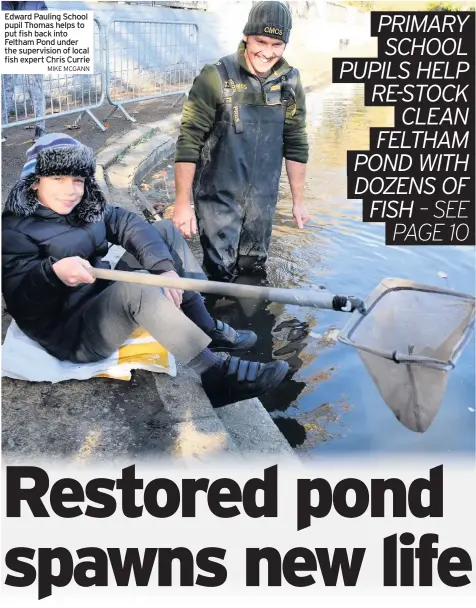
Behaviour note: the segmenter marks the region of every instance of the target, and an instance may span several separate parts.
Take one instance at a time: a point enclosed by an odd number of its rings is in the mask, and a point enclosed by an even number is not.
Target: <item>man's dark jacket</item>
[[[81,209],[81,218],[74,211],[65,217],[38,204],[31,190],[31,179],[19,182],[14,188],[7,201],[2,217],[2,271],[3,293],[8,311],[25,334],[42,345],[46,350],[61,360],[66,359],[70,349],[77,339],[81,328],[81,309],[111,283],[101,280],[73,288],[65,285],[57,276],[52,267],[55,262],[66,257],[78,256],[89,261],[93,267],[108,268],[108,263],[101,260],[108,252],[108,242],[120,245],[134,256],[145,270],[156,274],[175,269],[169,250],[157,231],[153,227],[133,213],[107,204],[98,189],[86,188],[86,193],[77,209]],[[69,320],[67,333],[63,331],[64,325]],[[72,314],[77,321],[71,322]]]

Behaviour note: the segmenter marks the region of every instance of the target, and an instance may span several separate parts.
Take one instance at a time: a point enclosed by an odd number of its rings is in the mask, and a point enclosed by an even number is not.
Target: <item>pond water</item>
[[[283,175],[281,195],[276,218],[270,264],[273,274],[273,284],[285,286],[324,284],[334,293],[348,293],[365,298],[384,277],[397,277],[475,294],[475,250],[471,247],[406,246],[402,247],[385,247],[384,225],[361,222],[361,202],[346,199],[346,151],[369,148],[369,126],[393,126],[393,109],[366,107],[363,102],[364,92],[362,86],[336,85],[308,96],[310,146],[306,199],[314,221],[303,233],[292,226],[289,188]],[[296,370],[286,388],[263,400],[280,428],[293,446],[316,452],[333,450],[436,451],[475,452],[475,376],[474,335],[451,374],[443,403],[429,430],[424,433],[414,433],[400,424],[383,400],[355,350],[332,340],[333,330],[342,328],[348,318],[344,313],[282,306],[276,317],[275,330],[286,321],[296,320],[308,324],[307,336],[295,341],[296,351],[289,361]],[[277,339],[287,339],[284,349],[291,350],[294,336],[285,336],[286,328],[274,333]]]

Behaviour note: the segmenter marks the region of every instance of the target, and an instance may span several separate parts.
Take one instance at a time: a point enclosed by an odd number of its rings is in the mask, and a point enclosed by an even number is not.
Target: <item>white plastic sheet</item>
[[[172,376],[176,376],[176,366],[174,357],[144,330],[140,329],[133,333],[129,339],[114,353],[108,358],[97,362],[85,364],[78,364],[67,361],[60,361],[48,353],[37,343],[26,336],[19,328],[13,320],[8,329],[2,349],[2,376],[20,380],[55,383],[70,380],[85,380],[96,377],[105,377],[127,381],[131,379],[131,369],[141,369],[153,372],[168,374]]]

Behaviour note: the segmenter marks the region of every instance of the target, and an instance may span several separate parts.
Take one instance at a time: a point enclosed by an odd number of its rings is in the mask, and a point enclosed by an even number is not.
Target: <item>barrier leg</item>
[[[107,130],[106,128],[92,112],[92,111],[88,109],[86,112],[90,117],[97,125],[103,132]]]
[[[116,104],[116,106],[112,113],[108,116],[106,120],[108,120],[114,113],[118,108],[125,116],[128,120],[135,123],[136,121],[136,119],[129,115],[125,109],[121,104]]]
[[[182,93],[174,102],[172,105],[172,107],[176,107],[183,98],[188,98],[188,94],[186,93]]]
[[[92,111],[88,109],[83,111],[82,111],[72,124],[73,124],[73,127],[76,127],[85,113],[89,116],[102,131],[106,131],[106,127],[98,120],[92,112]]]

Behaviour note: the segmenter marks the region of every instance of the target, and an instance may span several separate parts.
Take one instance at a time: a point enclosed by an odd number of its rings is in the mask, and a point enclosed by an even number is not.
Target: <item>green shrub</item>
[[[451,2],[437,2],[429,4],[427,11],[456,11],[460,10],[460,7]]]

